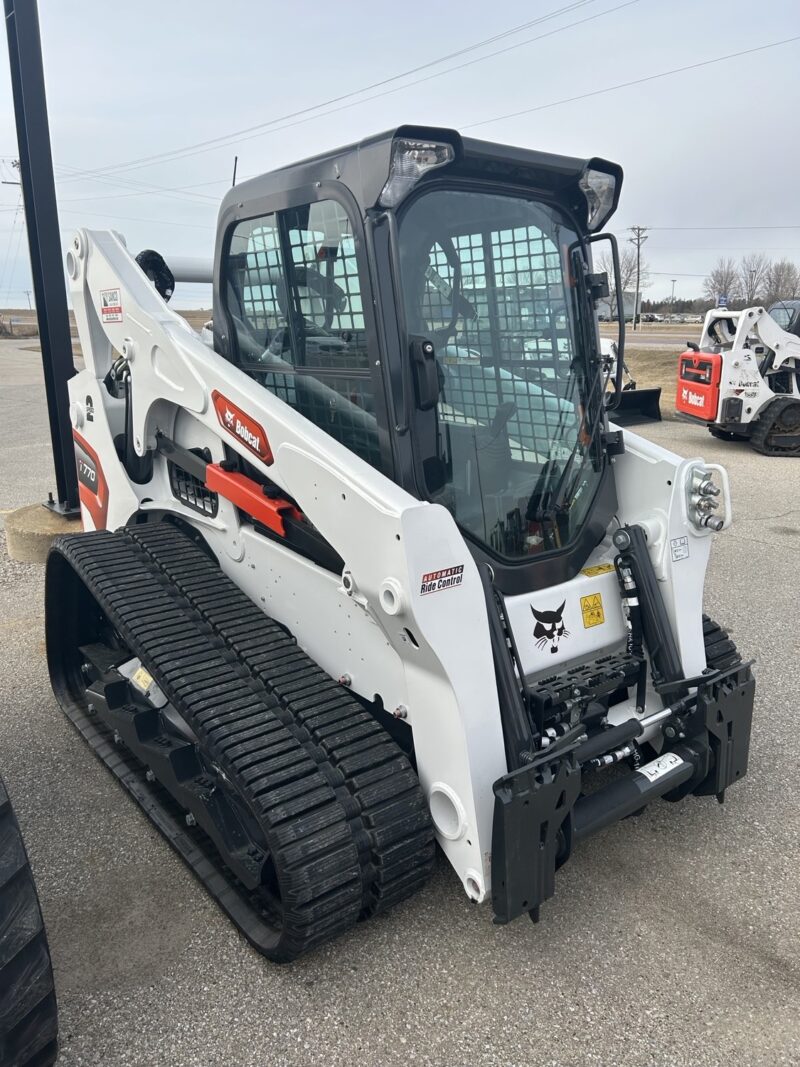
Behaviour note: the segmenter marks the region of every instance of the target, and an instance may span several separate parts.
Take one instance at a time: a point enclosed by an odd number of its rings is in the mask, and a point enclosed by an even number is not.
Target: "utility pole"
[[[634,331],[636,330],[639,311],[640,287],[641,275],[641,246],[647,239],[647,228],[640,226],[634,226],[629,228],[633,236],[628,240],[636,246],[636,283],[632,325]]]
[[[75,373],[58,220],[37,7],[35,0],[3,0],[19,153],[19,171],[25,208],[33,287],[36,304],[56,481],[56,500],[50,499],[47,506],[64,515],[79,514],[79,495],[67,383]]]
[[[672,286],[672,290],[670,306],[670,322],[672,322],[674,315],[675,289],[676,279],[671,279]]]
[[[25,290],[26,298],[27,296],[28,306],[29,310],[32,310],[31,299],[31,291],[29,290]]]

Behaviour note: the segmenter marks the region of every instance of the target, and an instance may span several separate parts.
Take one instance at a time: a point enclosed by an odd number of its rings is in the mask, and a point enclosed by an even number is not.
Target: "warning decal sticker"
[[[585,568],[580,572],[589,577],[594,577],[614,571],[614,564],[609,562]]]
[[[423,574],[421,579],[420,590],[420,595],[425,595],[460,585],[463,580],[464,565],[457,565],[436,571]]]
[[[130,679],[132,684],[143,693],[147,694],[153,683],[154,679],[144,666],[140,666],[133,674]]]
[[[688,536],[682,536],[671,539],[670,543],[671,547],[671,558],[674,563],[689,557],[689,541]]]
[[[675,768],[682,764],[684,760],[674,752],[666,752],[651,762],[637,769],[637,773],[644,775],[650,782],[654,782]]]
[[[122,322],[123,318],[123,314],[121,302],[121,294],[119,288],[104,290],[100,292],[101,312],[102,322]]]
[[[584,627],[589,628],[603,624],[605,620],[601,594],[595,593],[581,597],[581,609]]]

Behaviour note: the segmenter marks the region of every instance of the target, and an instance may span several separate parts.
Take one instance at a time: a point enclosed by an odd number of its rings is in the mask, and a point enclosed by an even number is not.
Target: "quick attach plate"
[[[543,759],[508,774],[494,784],[495,801],[492,843],[492,900],[496,924],[504,924],[526,912],[537,918],[539,906],[554,894],[560,832],[580,793],[581,769],[571,754],[560,754],[549,760]],[[564,840],[567,851],[570,843]]]
[[[749,662],[730,668],[713,680],[698,689],[695,717],[689,728],[697,726],[708,731],[708,740],[713,759],[710,773],[693,792],[698,795],[716,795],[721,802],[727,787],[739,781],[747,771],[755,692],[755,682]]]

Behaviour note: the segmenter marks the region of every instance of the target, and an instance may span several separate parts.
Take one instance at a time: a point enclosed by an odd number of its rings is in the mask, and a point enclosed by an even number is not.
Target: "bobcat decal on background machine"
[[[703,615],[704,577],[713,539],[732,520],[727,476],[698,457],[683,459],[609,422],[623,389],[624,335],[619,338],[613,381],[601,351],[595,310],[609,282],[591,266],[594,244],[615,238],[598,233],[617,207],[623,172],[601,158],[576,159],[463,138],[454,130],[407,125],[238,185],[221,204],[213,269],[214,317],[205,343],[167,303],[175,283],[200,277],[150,250],[134,259],[116,233],[81,229],[69,246],[66,271],[86,365],[69,382],[85,532],[56,542],[46,568],[47,648],[53,687],[67,715],[255,946],[275,961],[292,960],[423,887],[438,843],[470,901],[489,901],[498,923],[538,911],[555,890],[555,874],[582,839],[659,799],[722,794],[746,774],[754,680],[725,631]]]

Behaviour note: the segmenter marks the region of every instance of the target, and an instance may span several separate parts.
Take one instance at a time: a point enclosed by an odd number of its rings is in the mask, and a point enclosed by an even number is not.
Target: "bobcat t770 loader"
[[[426,882],[438,842],[471,901],[489,901],[499,924],[538,909],[554,892],[555,872],[585,837],[646,807],[653,799],[724,794],[746,771],[754,691],[751,672],[724,630],[703,615],[704,576],[713,538],[731,516],[726,473],[698,458],[685,460],[608,422],[622,377],[607,391],[594,310],[608,280],[591,269],[591,247],[617,204],[623,173],[613,162],[569,158],[462,138],[453,130],[406,126],[251,180],[229,191],[220,210],[214,266],[213,348],[166,305],[176,281],[198,275],[150,250],[134,258],[116,233],[79,230],[69,249],[66,266],[86,365],[69,383],[84,532],[56,541],[47,566],[47,649],[54,689],[66,713],[253,944],[275,961],[290,960],[411,894]]]
[[[771,456],[800,456],[800,301],[782,301],[770,308],[753,307],[742,310],[712,309],[706,315],[700,345],[693,344],[680,356],[675,410],[680,418],[706,424],[710,433],[719,439],[749,441],[756,451]]]

